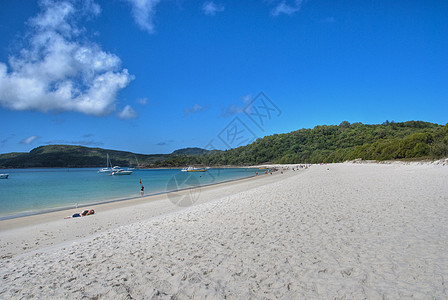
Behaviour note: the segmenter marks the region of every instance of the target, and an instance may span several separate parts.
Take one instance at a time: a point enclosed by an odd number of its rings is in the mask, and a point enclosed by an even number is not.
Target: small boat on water
[[[198,168],[190,166],[185,168],[184,168],[180,171],[189,172],[204,172],[208,169],[206,168]]]
[[[109,173],[113,171],[112,169],[112,165],[108,154],[107,155],[107,159],[106,166],[107,164],[106,168],[101,168],[99,171],[98,169],[98,173]]]
[[[120,175],[130,175],[134,172],[129,170],[117,169],[119,170],[115,170],[111,172],[111,175],[115,175],[113,176]]]
[[[118,175],[112,173],[123,171],[119,166],[116,166],[112,167],[112,164],[108,154],[107,155],[107,163],[106,168],[102,168],[98,170],[98,173],[107,173],[113,175]],[[120,175],[130,175],[125,172],[123,173],[118,174]]]
[[[0,179],[8,179],[9,174],[0,174]]]

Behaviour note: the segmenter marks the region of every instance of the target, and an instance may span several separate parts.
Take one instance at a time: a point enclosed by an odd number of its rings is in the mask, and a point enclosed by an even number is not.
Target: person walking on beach
[[[144,194],[144,187],[145,186],[141,185],[141,195],[143,198]]]

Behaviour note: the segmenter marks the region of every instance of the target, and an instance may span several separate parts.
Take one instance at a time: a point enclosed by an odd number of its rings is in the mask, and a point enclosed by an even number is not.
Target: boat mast
[[[137,168],[139,168],[139,163],[137,158],[135,154],[134,155],[134,156],[136,160],[137,164]]]

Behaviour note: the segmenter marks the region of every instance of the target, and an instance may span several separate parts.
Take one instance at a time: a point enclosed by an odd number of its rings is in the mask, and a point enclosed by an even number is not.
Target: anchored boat
[[[111,175],[130,175],[134,172],[133,171],[120,169],[118,170],[112,171]]]
[[[99,171],[98,169],[98,173],[109,173],[113,171],[112,169],[112,165],[108,154],[107,155],[107,160],[106,164],[107,164],[106,168],[101,168]]]
[[[190,166],[185,168],[184,168],[180,171],[189,172],[204,172],[208,169],[206,168],[198,168]]]

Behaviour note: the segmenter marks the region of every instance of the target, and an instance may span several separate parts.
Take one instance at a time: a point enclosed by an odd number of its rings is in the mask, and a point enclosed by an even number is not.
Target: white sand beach
[[[34,298],[45,299],[327,299],[448,299],[448,166],[443,164],[358,164],[346,163],[313,166],[306,170],[284,172],[178,193],[98,206],[93,216],[64,220],[64,216],[74,212],[60,212],[0,222],[0,299]],[[172,204],[185,195],[196,202],[191,207],[180,207]]]

